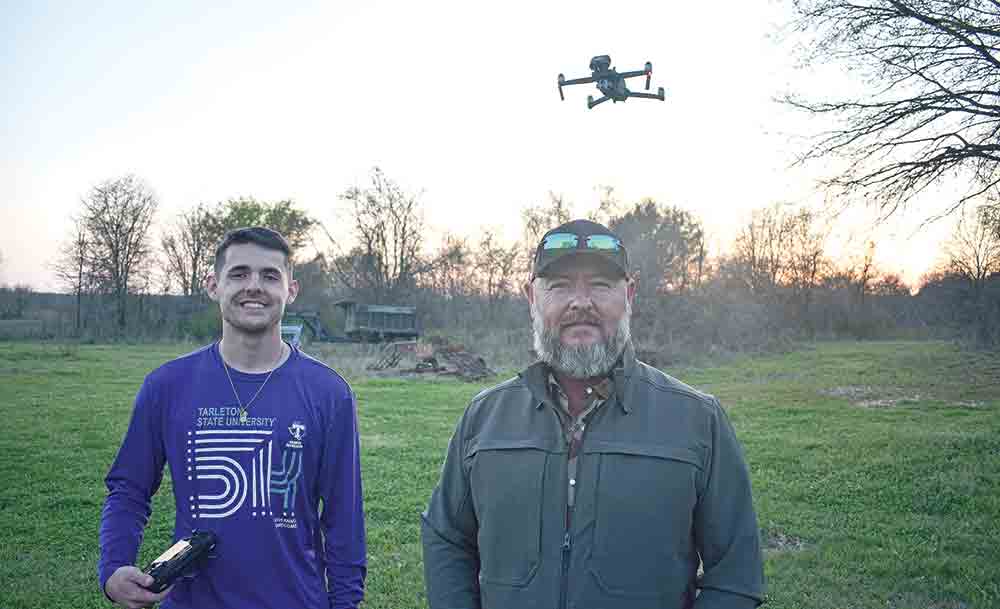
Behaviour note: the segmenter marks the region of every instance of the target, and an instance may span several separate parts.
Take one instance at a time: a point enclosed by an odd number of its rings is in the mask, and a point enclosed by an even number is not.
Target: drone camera
[[[590,63],[590,68],[592,72],[601,72],[606,71],[610,68],[611,60],[610,56],[606,55],[602,55],[593,57]]]

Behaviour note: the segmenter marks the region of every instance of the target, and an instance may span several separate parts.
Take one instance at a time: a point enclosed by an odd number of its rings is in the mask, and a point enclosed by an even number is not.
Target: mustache
[[[587,324],[596,326],[600,325],[600,320],[595,316],[584,313],[580,313],[576,314],[569,314],[562,319],[559,324],[561,328],[576,324]]]

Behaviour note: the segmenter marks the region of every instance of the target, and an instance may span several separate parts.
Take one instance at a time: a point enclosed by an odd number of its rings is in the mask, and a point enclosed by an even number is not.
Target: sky
[[[647,197],[689,210],[704,222],[714,254],[726,249],[753,209],[776,203],[814,204],[822,198],[814,183],[825,168],[790,166],[816,123],[773,100],[788,89],[820,94],[852,86],[845,73],[797,71],[793,46],[777,29],[788,19],[786,2],[757,0],[725,4],[726,11],[708,13],[700,3],[600,2],[415,2],[370,0],[365,2],[37,2],[0,0],[0,275],[0,285],[27,284],[39,290],[59,290],[51,267],[87,192],[98,183],[132,173],[143,179],[159,200],[157,231],[194,205],[250,195],[260,200],[291,199],[341,238],[348,234],[340,192],[366,184],[375,165],[409,192],[420,193],[431,243],[446,231],[472,239],[489,227],[511,242],[521,236],[520,210],[547,200],[549,191],[562,195],[581,217],[598,204],[600,186],[611,186],[625,203]],[[840,218],[836,231],[842,253],[874,236],[877,263],[912,282],[937,261],[939,245],[952,229],[948,220],[919,228],[926,215],[915,210],[868,231],[873,212],[859,209]],[[567,87],[560,102],[556,76],[586,77],[591,56],[609,54],[618,70],[640,69],[647,60],[653,63],[653,89],[665,87],[666,102],[639,100],[586,109],[590,86]]]

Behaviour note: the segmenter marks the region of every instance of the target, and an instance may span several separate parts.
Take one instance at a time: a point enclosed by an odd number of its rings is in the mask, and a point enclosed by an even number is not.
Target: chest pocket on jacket
[[[588,567],[606,593],[618,596],[646,597],[682,595],[698,564],[692,545],[693,514],[697,500],[697,477],[701,466],[698,453],[684,447],[606,442],[592,442],[584,451],[600,458],[596,486],[594,544]]]
[[[534,576],[540,562],[542,509],[544,482],[548,453],[530,441],[485,440],[476,444],[466,457],[472,460],[470,475],[473,500],[479,525],[480,571],[482,580],[487,583],[514,586],[526,586]]]

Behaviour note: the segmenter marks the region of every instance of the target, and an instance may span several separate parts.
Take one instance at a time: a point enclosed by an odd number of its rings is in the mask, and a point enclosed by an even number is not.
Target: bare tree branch
[[[86,266],[98,289],[114,296],[117,307],[117,326],[122,330],[126,328],[128,295],[141,291],[145,286],[145,274],[152,260],[152,249],[149,243],[150,229],[157,205],[155,197],[145,184],[132,174],[121,178],[104,182],[94,187],[82,203],[81,223],[89,244],[86,249]]]
[[[1000,3],[986,0],[793,0],[797,15],[795,30],[809,40],[805,64],[838,64],[858,74],[866,88],[855,97],[826,100],[809,99],[794,93],[782,97],[785,103],[807,113],[830,116],[840,123],[832,130],[815,135],[811,146],[800,155],[799,163],[839,157],[848,161],[846,168],[822,182],[838,195],[875,202],[886,216],[906,206],[929,186],[951,180],[969,187],[945,205],[949,213],[966,202],[981,199],[1000,176]]]

